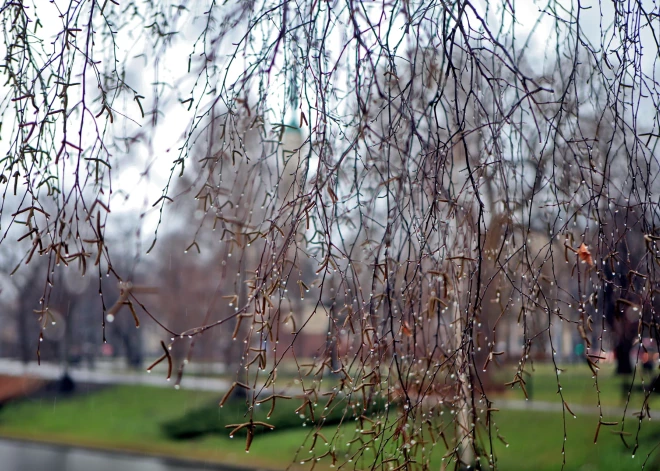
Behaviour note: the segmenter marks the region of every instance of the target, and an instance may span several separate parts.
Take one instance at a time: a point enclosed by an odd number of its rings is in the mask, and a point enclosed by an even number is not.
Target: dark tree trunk
[[[619,336],[615,349],[616,363],[616,373],[620,375],[628,375],[633,373],[633,367],[630,358],[630,352],[633,346],[633,344],[631,340],[623,336]]]

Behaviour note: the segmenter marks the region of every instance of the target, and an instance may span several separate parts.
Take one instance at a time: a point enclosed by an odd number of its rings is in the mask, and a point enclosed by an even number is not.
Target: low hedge
[[[313,406],[313,415],[309,405],[298,411],[296,410],[304,403],[300,398],[287,399],[277,398],[274,409],[269,419],[268,414],[271,409],[272,402],[268,401],[256,406],[254,411],[250,411],[245,399],[237,398],[231,398],[224,403],[223,407],[219,407],[218,403],[213,403],[188,412],[181,417],[162,423],[162,430],[167,437],[178,440],[188,439],[210,434],[228,436],[230,430],[227,425],[244,423],[250,420],[265,422],[275,426],[274,431],[296,428],[305,425],[326,425],[337,424],[343,421],[352,420],[361,415],[371,417],[383,413],[386,409],[386,401],[380,398],[372,401],[365,411],[361,403],[362,395],[354,397],[349,403],[348,397],[336,397],[330,405],[326,408],[328,397],[319,398],[319,402]],[[266,427],[257,427],[256,433],[270,431]],[[237,433],[246,434],[246,428]]]

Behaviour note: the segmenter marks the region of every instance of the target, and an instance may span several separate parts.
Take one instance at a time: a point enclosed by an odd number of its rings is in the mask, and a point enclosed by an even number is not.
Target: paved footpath
[[[109,370],[100,366],[98,369],[92,370],[84,368],[70,368],[69,373],[74,381],[83,383],[100,384],[134,384],[164,387],[173,387],[173,381],[166,381],[166,375],[157,368],[151,373],[135,371],[127,371],[121,372]],[[63,369],[60,365],[42,362],[41,366],[34,362],[24,364],[18,361],[4,359],[0,361],[0,375],[18,376],[27,375],[53,380],[61,378],[63,374]],[[224,391],[229,388],[230,382],[224,379],[184,374],[181,384],[182,388],[198,390],[215,391]]]
[[[529,410],[547,412],[563,412],[562,402],[533,401],[502,399],[497,399],[493,401],[493,407],[500,409],[513,410]],[[576,416],[585,415],[599,415],[600,411],[596,405],[569,404],[570,409]],[[602,406],[602,413],[604,417],[621,417],[624,413],[624,407],[608,407]],[[629,418],[632,414],[639,413],[639,409],[629,407],[625,413]],[[572,414],[566,410],[567,418]]]

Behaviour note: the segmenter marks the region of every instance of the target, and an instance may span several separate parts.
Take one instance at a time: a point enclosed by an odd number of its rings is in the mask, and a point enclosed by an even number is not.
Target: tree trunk
[[[456,368],[459,387],[459,394],[457,416],[457,424],[455,437],[459,460],[459,468],[461,469],[465,466],[470,466],[474,463],[473,442],[473,436],[471,432],[470,417],[471,399],[472,395],[469,386],[469,357],[466,353],[456,354]],[[454,308],[455,348],[462,349],[463,334],[465,325],[465,319],[462,319],[457,299],[453,304]]]

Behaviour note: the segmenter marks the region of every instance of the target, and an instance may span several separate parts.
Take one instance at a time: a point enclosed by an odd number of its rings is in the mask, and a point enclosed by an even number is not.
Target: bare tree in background
[[[113,253],[127,249],[110,242],[114,209],[122,206],[121,195],[140,188],[124,186],[129,158],[142,165],[141,185],[165,167],[170,170],[160,194],[150,194],[140,219],[154,219],[151,236],[140,252],[166,258],[158,249],[175,199],[189,199],[188,252],[223,254],[213,274],[219,282],[231,270],[232,281],[215,289],[232,308],[217,318],[211,299],[201,322],[191,325],[169,322],[131,291],[127,296],[139,313],[160,323],[169,348],[192,347],[197,338],[216,327],[232,331],[241,344],[241,378],[247,377],[251,404],[263,393],[278,394],[277,368],[315,316],[327,316],[328,336],[312,368],[318,380],[304,383],[303,402],[333,401],[341,395],[355,408],[384,397],[391,407],[372,421],[361,420],[359,437],[347,450],[341,427],[321,447],[320,427],[310,430],[311,448],[299,461],[359,462],[361,467],[428,468],[434,446],[446,447],[445,464],[496,468],[493,440],[500,437],[488,392],[493,382],[488,370],[503,352],[497,349],[504,334],[521,346],[518,368],[510,383],[525,391],[525,375],[536,351],[555,361],[558,323],[565,322],[588,344],[585,356],[598,382],[598,365],[607,347],[607,325],[616,326],[620,307],[631,325],[619,328],[618,352],[641,347],[642,333],[659,341],[654,296],[658,289],[658,112],[660,95],[655,75],[660,14],[651,2],[551,1],[534,11],[508,1],[263,1],[171,3],[169,2],[64,1],[2,3],[5,86],[2,90],[2,244],[16,243],[26,253],[19,266],[44,257],[42,305],[49,307],[58,263],[99,278],[109,274],[121,281],[127,276],[113,265]],[[323,376],[332,371],[340,384],[325,400]],[[102,296],[98,329],[105,329],[105,311],[116,301]],[[182,271],[173,283],[195,283]],[[248,447],[256,426],[248,417]],[[315,309],[304,315],[301,303],[311,301]],[[565,414],[571,412],[558,387]]]

